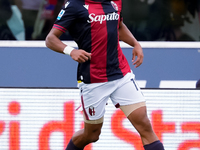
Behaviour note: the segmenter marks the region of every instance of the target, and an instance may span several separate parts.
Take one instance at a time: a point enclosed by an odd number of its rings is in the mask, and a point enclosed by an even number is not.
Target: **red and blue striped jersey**
[[[97,83],[110,81],[122,78],[124,76],[130,71],[130,67],[120,47],[119,42],[118,27],[119,29],[119,22],[122,21],[121,13],[122,5],[122,1],[120,0],[111,1],[107,0],[70,0],[66,2],[64,7],[59,14],[53,28],[56,28],[64,32],[68,31],[74,40],[77,44],[79,48],[91,53],[91,60],[84,63],[79,63],[77,71],[77,80],[81,80],[85,83]]]

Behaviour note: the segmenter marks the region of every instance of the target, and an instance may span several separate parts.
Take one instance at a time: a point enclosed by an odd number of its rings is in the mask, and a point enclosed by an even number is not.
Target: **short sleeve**
[[[58,15],[53,27],[54,28],[56,28],[62,31],[62,32],[66,32],[67,29],[72,25],[76,18],[76,9],[74,9],[75,5],[74,7],[73,2],[69,2],[69,0],[63,7]]]

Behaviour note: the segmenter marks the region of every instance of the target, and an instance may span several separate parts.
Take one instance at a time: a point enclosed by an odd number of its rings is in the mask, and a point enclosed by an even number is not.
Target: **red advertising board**
[[[78,89],[62,89],[12,88],[0,88],[0,149],[3,150],[37,150],[63,150],[67,144],[74,132],[84,127],[83,126],[82,111],[76,111],[80,104],[79,91]],[[146,98],[148,114],[154,129],[159,138],[163,142],[165,149],[172,150],[200,150],[200,91],[196,90],[178,89],[174,90],[164,89],[160,90],[156,89],[141,89]],[[140,140],[139,135],[126,118],[120,109],[116,109],[109,100],[106,109],[106,111],[102,133],[98,142],[88,145],[84,150],[99,150],[106,149],[119,150],[123,149],[130,150],[143,150],[142,144]]]

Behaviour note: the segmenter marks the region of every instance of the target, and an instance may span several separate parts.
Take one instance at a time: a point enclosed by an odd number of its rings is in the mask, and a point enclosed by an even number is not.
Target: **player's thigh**
[[[128,117],[128,118],[132,124],[138,132],[139,133],[142,140],[143,145],[145,145],[153,142],[158,140],[158,138],[154,132],[151,125],[150,121],[147,115],[146,107],[144,106],[142,107],[141,107],[133,111]]]
[[[90,123],[88,123],[84,122],[84,133],[86,138],[91,140],[89,141],[92,142],[96,142],[98,140],[101,133],[101,129],[102,129],[103,122],[99,123],[94,123],[96,124]]]
[[[143,107],[140,107],[131,112],[127,117],[132,124],[140,134],[144,133],[145,132],[152,132],[152,129],[150,121],[147,115],[147,113],[146,106],[141,106]]]
[[[100,135],[102,126],[103,124],[103,122],[97,124],[93,124],[84,122],[84,129],[86,133],[91,134],[95,133],[96,134]]]
[[[74,133],[72,139],[75,145],[76,144],[84,144],[81,146],[84,146],[90,143],[95,142],[99,139],[99,135],[101,134],[101,130],[103,123],[102,121],[102,123],[94,124],[84,122],[84,128]]]

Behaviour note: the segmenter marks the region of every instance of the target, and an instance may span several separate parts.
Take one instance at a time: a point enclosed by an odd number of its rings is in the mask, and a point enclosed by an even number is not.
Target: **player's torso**
[[[96,1],[92,0],[70,0],[68,5],[73,5],[75,10],[76,16],[76,18],[68,29],[70,33],[80,48],[90,52],[92,47],[98,46],[104,43],[108,40],[110,39],[106,38],[109,36],[111,41],[111,39],[112,39],[117,36],[118,32],[118,26],[120,19],[121,6],[121,2],[120,0],[115,2],[106,0],[100,0]]]
[[[67,29],[74,39],[78,45],[79,49],[83,49],[88,52],[92,53],[91,60],[84,63],[79,64],[78,69],[77,79],[82,81],[86,83],[92,83],[105,82],[115,80],[123,77],[126,73],[130,71],[128,64],[119,46],[119,41],[118,30],[121,17],[120,14],[122,8],[121,0],[112,1],[104,0],[69,0],[65,7],[67,7],[71,10],[65,9],[65,15],[63,15],[63,18],[68,15],[67,19],[70,21],[65,24],[72,23],[66,27]],[[72,19],[70,20],[70,16]]]

